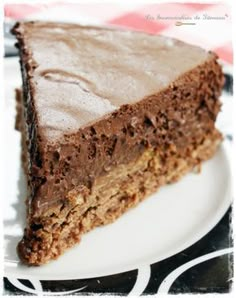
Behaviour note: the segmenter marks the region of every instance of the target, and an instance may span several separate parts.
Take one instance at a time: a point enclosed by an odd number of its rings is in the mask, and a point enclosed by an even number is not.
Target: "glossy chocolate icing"
[[[220,106],[218,99],[223,83],[222,71],[216,60],[216,56],[201,49],[173,39],[141,33],[75,25],[34,22],[16,24],[13,31],[18,39],[20,52],[24,87],[24,100],[26,123],[29,145],[29,187],[30,191],[29,210],[32,217],[37,217],[51,206],[62,203],[71,189],[84,189],[91,191],[98,177],[105,174],[118,164],[126,163],[138,157],[149,146],[164,148],[162,153],[171,145],[181,148],[184,156],[186,145],[200,139],[214,128],[214,122]]]

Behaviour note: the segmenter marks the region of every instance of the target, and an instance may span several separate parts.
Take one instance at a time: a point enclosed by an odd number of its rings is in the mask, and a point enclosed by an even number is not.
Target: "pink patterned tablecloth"
[[[213,4],[183,3],[171,3],[140,5],[128,3],[129,4],[70,4],[63,2],[54,2],[47,4],[11,4],[5,6],[5,15],[6,21],[25,19],[35,19],[61,21],[87,24],[112,25],[130,28],[134,30],[139,30],[154,34],[161,34],[177,38],[190,43],[198,45],[207,49],[215,51],[221,59],[230,64],[233,64],[232,37],[232,24],[231,7],[223,3]],[[178,22],[185,23],[194,23],[194,25],[184,24],[177,26]]]

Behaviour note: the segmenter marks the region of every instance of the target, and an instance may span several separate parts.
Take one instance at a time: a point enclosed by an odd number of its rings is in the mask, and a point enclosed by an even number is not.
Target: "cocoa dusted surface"
[[[22,44],[21,51],[28,56],[29,69],[28,78],[34,90],[34,103],[37,110],[38,124],[41,136],[49,142],[63,137],[64,133],[77,132],[78,129],[98,120],[105,115],[119,109],[122,105],[135,103],[147,96],[151,95],[166,87],[181,75],[202,63],[211,56],[208,52],[198,47],[190,45],[175,39],[136,32],[106,29],[95,27],[85,27],[71,24],[39,22],[29,22],[16,25],[13,31]]]
[[[219,97],[223,83],[223,75],[216,56],[201,49],[172,39],[125,31],[117,31],[73,25],[31,22],[16,25],[12,32],[18,37],[24,86],[24,106],[28,131],[29,173],[29,186],[31,194],[29,208],[31,216],[38,216],[53,205],[61,203],[67,196],[68,191],[82,185],[91,191],[98,177],[104,175],[118,164],[127,163],[141,155],[148,146],[163,149],[173,143],[178,149],[185,148],[187,144],[201,139],[214,129],[215,118],[220,108]],[[60,59],[68,62],[68,68]],[[42,34],[47,37],[42,43]],[[85,105],[88,109],[84,115]],[[78,64],[78,70],[74,70]]]

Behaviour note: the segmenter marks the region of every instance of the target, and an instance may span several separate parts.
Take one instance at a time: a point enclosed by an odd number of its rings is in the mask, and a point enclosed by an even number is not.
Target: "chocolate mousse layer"
[[[16,23],[12,31],[17,36],[20,55],[23,83],[22,107],[24,111],[22,120],[24,124],[28,158],[28,167],[27,171],[29,192],[28,203],[28,223],[24,237],[19,246],[20,256],[25,263],[36,265],[42,264],[59,255],[67,248],[79,241],[81,234],[100,224],[108,223],[107,216],[116,218],[163,184],[172,182],[213,155],[221,139],[214,125],[220,106],[219,98],[223,84],[223,75],[215,54],[174,39],[144,33],[75,25],[43,22]],[[121,191],[124,186],[132,185],[132,189],[128,194]],[[82,223],[87,213],[90,218],[86,229]],[[67,221],[67,229],[59,241],[58,236],[64,228]],[[55,248],[55,254],[48,253],[50,246]],[[177,165],[183,160],[187,160],[182,168]],[[153,170],[152,163],[159,163],[158,167]],[[101,217],[98,224],[95,219],[98,213]],[[69,244],[65,246],[65,238]],[[112,177],[113,184],[108,180]]]

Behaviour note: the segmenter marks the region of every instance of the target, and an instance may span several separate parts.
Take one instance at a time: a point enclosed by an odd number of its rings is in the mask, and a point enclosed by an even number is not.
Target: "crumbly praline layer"
[[[118,110],[98,121],[80,129],[77,133],[66,135],[59,141],[46,140],[37,124],[37,113],[34,106],[34,89],[30,82],[29,78],[35,66],[29,63],[31,56],[24,47],[21,47],[21,53],[24,87],[24,102],[28,135],[29,169],[29,184],[31,195],[29,202],[29,209],[32,214],[40,214],[67,196],[68,190],[83,185],[91,191],[97,177],[105,175],[113,168],[120,164],[125,164],[136,158],[150,146],[163,148],[172,144],[179,149],[186,146],[193,138],[198,139],[203,137],[214,129],[214,123],[220,107],[219,97],[223,83],[223,76],[222,71],[213,53],[205,63],[183,75],[171,85],[158,93],[150,96],[133,105],[124,105]]]
[[[157,190],[160,186],[177,181],[185,174],[189,171],[195,168],[199,169],[202,161],[209,159],[215,152],[221,140],[221,135],[217,130],[213,130],[212,132],[204,136],[202,140],[188,145],[185,149],[185,156],[174,145],[170,145],[165,151],[152,148],[146,149],[139,158],[127,164],[121,164],[96,180],[92,193],[86,187],[74,188],[67,195],[67,199],[62,200],[62,204],[58,202],[57,206],[51,206],[43,215],[38,217],[35,215],[28,219],[28,225],[25,231],[24,237],[18,246],[18,252],[21,259],[24,263],[31,265],[40,265],[58,257],[67,249],[80,241],[82,235],[95,227],[112,222],[130,208],[136,205],[150,194]]]

